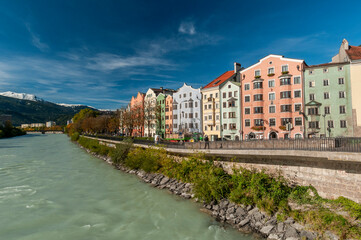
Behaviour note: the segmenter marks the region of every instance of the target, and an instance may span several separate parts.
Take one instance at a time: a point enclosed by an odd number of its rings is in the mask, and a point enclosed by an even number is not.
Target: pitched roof
[[[346,50],[346,51],[348,55],[351,60],[360,60],[361,58],[361,47],[353,46],[349,46],[349,50]]]
[[[224,73],[205,86],[204,85],[203,89],[208,88],[216,87],[220,85],[231,77],[235,74],[233,70],[229,71],[228,71]]]
[[[348,63],[346,62],[338,62],[334,63],[330,62],[332,63],[327,63],[315,65],[305,66],[305,68],[310,68],[321,67],[325,67],[335,65],[344,65]]]

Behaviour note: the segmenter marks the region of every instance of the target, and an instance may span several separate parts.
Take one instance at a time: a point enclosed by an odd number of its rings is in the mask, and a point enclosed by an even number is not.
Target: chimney
[[[236,62],[234,62],[234,73],[238,73],[241,69],[241,64]]]
[[[160,87],[160,90],[163,91],[163,87]]]

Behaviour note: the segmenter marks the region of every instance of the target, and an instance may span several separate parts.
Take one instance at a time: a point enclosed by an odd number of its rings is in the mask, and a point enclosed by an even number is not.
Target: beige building
[[[239,83],[239,79],[237,79],[238,73],[240,69],[240,64],[235,63],[235,69],[224,73],[220,76],[205,86],[201,89],[202,97],[202,119],[203,125],[202,127],[204,135],[208,135],[209,139],[212,141],[214,141],[221,137],[221,120],[220,113],[221,115],[220,108],[220,87],[222,87],[227,80],[238,81]]]
[[[346,39],[344,39],[339,49],[339,53],[332,58],[333,63],[350,62],[350,66],[351,93],[352,102],[352,121],[354,136],[361,137],[361,93],[360,95],[361,89],[361,46],[351,46]]]

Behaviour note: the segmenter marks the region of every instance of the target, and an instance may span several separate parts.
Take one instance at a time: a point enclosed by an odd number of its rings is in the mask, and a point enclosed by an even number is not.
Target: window
[[[207,121],[208,117],[207,119],[207,116],[204,116],[204,120]]]
[[[189,93],[190,97],[192,96],[192,92]]]
[[[345,92],[346,91],[339,91],[339,98],[345,98],[345,94],[346,96]]]
[[[216,116],[216,120],[219,120],[220,118],[218,113]]]
[[[184,92],[183,97],[186,98],[186,93],[185,94]]]
[[[223,118],[226,119],[227,119],[227,113],[225,111],[223,114]]]
[[[235,112],[229,112],[229,118],[236,118],[236,116]]]
[[[283,85],[291,85],[291,78],[282,78],[280,79],[280,83],[281,87]]]
[[[284,126],[288,123],[291,123],[292,125],[292,118],[281,118],[281,125]]]
[[[229,126],[230,131],[231,130],[235,130],[236,128],[236,123],[230,123]]]
[[[274,74],[274,68],[272,67],[273,68],[268,68],[268,74]]]
[[[330,107],[329,106],[325,106],[324,109],[324,113],[326,114],[330,114]]]
[[[219,103],[216,103],[216,109],[219,109]]]
[[[270,120],[269,118],[269,126],[271,127],[272,126],[276,126],[276,119],[275,118],[271,118]]]
[[[223,124],[223,130],[227,130],[227,124]]]
[[[254,107],[254,114],[259,114],[263,113],[263,107]]]
[[[185,114],[185,118],[188,118],[188,114],[186,112]]]
[[[231,85],[228,85],[228,88],[231,88]]]
[[[205,125],[204,130],[207,131],[207,126],[206,127]]]
[[[329,92],[324,92],[324,99],[329,99],[330,95],[329,97]]]
[[[268,82],[268,86],[271,88],[275,87],[275,80],[269,80]]]
[[[343,66],[339,66],[341,67],[338,67],[338,71],[343,71]]]
[[[212,109],[212,104],[208,104],[208,109]]]
[[[207,110],[207,105],[204,105],[204,109]]]
[[[189,113],[189,118],[193,118],[193,113]]]
[[[177,124],[173,124],[174,129],[175,128],[178,128]]]
[[[216,129],[218,132],[219,128],[219,125],[216,125]]]
[[[310,88],[315,87],[315,81],[311,81],[310,80],[309,85]]]
[[[328,79],[324,79],[323,82],[323,86],[329,86],[329,80]]]
[[[250,102],[250,96],[245,96],[245,102]]]
[[[328,71],[328,68],[324,68],[323,71],[325,73],[329,72]]]
[[[189,123],[189,128],[193,128],[193,123]]]
[[[223,108],[226,108],[227,104],[226,102],[223,102]]]
[[[275,100],[275,93],[269,93],[269,100]]]
[[[204,99],[206,100],[207,99],[207,95],[204,95]]]
[[[334,128],[334,124],[333,120],[328,120],[327,124],[329,128]]]
[[[276,107],[274,106],[269,106],[269,113],[275,113],[276,111]]]
[[[174,115],[173,118],[173,119],[177,120],[175,119],[178,119],[178,115]]]
[[[262,71],[258,70],[255,70],[255,76],[261,76],[261,73],[260,72]]]
[[[282,68],[282,73],[286,73],[287,72],[288,74],[288,65],[283,65]]]
[[[318,115],[319,114],[318,111],[318,107],[311,107],[313,108],[308,108],[308,115]]]
[[[346,113],[346,109],[344,105],[340,106],[339,105],[340,113],[341,114],[345,114]]]
[[[250,119],[246,119],[245,122],[245,127],[250,127]]]
[[[238,93],[237,95],[237,91],[234,91],[234,97],[237,97]]]
[[[216,93],[215,96],[215,98],[218,98],[218,93]]]
[[[254,126],[263,126],[263,122],[264,124],[263,120],[264,119],[254,119]]]
[[[250,114],[250,108],[245,108],[245,114]]]
[[[299,76],[295,76],[294,79],[294,84],[300,84],[301,82],[301,77]]]
[[[319,122],[317,121],[310,121],[309,124],[308,128],[309,127],[311,129],[319,129]]]
[[[347,127],[346,120],[340,120],[340,127],[342,128],[346,128]]]
[[[198,102],[195,102],[195,106],[197,109],[198,105]]]
[[[292,112],[292,107],[291,106],[293,105],[281,105],[281,112]]]
[[[232,92],[228,92],[228,97],[231,98],[232,96]]]
[[[296,104],[294,105],[295,111],[296,112],[302,111],[301,110],[301,104]]]
[[[225,97],[226,99],[226,92],[225,92],[222,94],[224,99]]]
[[[302,126],[302,118],[301,117],[297,117],[296,119],[295,117],[295,126]]]
[[[185,104],[185,108],[187,108],[188,104],[186,102]]]
[[[294,93],[294,98],[300,98],[301,96],[301,90],[295,90]]]
[[[195,113],[195,118],[198,118],[198,112]]]
[[[254,82],[253,84],[253,88],[256,89],[262,89],[263,87],[263,82]]]
[[[173,110],[177,110],[177,105],[173,105]]]
[[[280,93],[280,98],[283,99],[287,98],[291,98],[291,91],[284,91]]]
[[[315,100],[315,95],[313,94],[309,94],[309,100],[311,101]]]
[[[209,115],[208,118],[210,120],[212,120],[212,115]]]
[[[245,84],[244,87],[245,90],[249,90],[250,88],[250,84]]]
[[[338,80],[338,84],[341,85],[345,84],[344,83],[344,78],[339,78]]]
[[[263,99],[263,94],[255,94],[254,97],[254,101],[262,101]]]
[[[231,101],[229,102],[228,103],[228,107],[235,107],[235,101]]]
[[[190,107],[188,108],[193,108],[193,102],[189,102],[188,106]]]

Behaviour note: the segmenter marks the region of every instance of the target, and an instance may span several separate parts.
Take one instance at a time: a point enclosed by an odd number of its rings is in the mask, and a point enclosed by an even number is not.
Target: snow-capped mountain
[[[9,97],[23,100],[38,101],[43,101],[43,99],[39,98],[32,94],[21,93],[17,93],[9,91],[5,92],[0,93],[0,95],[7,97]]]

